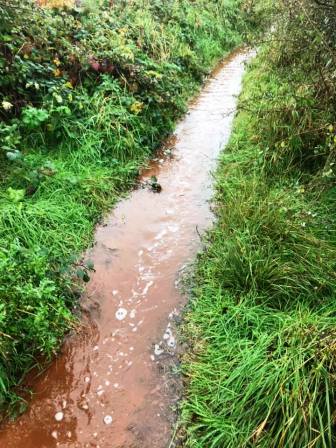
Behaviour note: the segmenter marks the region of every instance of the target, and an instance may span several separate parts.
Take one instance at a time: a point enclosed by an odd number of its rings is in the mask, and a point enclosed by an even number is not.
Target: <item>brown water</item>
[[[179,271],[193,258],[200,245],[199,235],[211,222],[212,218],[208,203],[211,193],[211,180],[210,171],[214,166],[220,150],[228,140],[247,53],[237,53],[226,60],[215,73],[176,130],[174,137],[141,177],[144,182],[154,174],[163,188],[161,193],[155,193],[148,188],[139,188],[115,208],[96,232],[96,244],[87,256],[94,261],[96,272],[88,285],[82,304],[85,316],[82,330],[65,342],[62,352],[49,369],[34,382],[35,394],[27,412],[14,423],[7,424],[0,433],[0,448],[18,448],[89,447],[114,448],[121,447],[162,448],[168,446],[172,430],[171,407],[178,397],[166,371],[167,361],[178,349],[173,322],[184,304],[178,285]]]

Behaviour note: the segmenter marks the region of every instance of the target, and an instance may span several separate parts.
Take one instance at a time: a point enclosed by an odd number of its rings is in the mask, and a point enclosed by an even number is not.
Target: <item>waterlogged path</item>
[[[206,86],[197,100],[191,105],[189,113],[177,127],[174,137],[166,146],[161,155],[142,175],[143,182],[155,175],[162,187],[161,193],[155,193],[147,188],[139,188],[117,206],[96,233],[96,244],[87,256],[94,261],[96,272],[88,285],[83,304],[85,319],[82,330],[67,340],[59,357],[48,370],[34,382],[35,395],[27,412],[14,423],[10,423],[0,431],[0,448],[9,448],[98,447],[103,448],[165,448],[169,443],[172,430],[171,407],[177,397],[174,380],[165,373],[171,357],[178,348],[173,323],[184,303],[177,286],[180,269],[195,256],[200,246],[199,233],[212,223],[208,200],[211,194],[211,171],[214,167],[219,151],[227,142],[229,135],[247,54],[237,53],[226,60]]]

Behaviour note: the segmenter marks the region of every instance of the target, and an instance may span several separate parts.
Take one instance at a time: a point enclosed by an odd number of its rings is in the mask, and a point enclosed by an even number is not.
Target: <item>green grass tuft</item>
[[[186,397],[182,405],[182,420],[188,447],[234,448],[255,447],[264,448],[275,447],[298,448],[319,447],[330,448],[336,444],[335,420],[336,338],[335,270],[336,250],[335,242],[334,189],[332,180],[321,189],[325,162],[306,168],[305,161],[297,162],[299,149],[289,144],[281,145],[280,129],[286,119],[281,108],[274,110],[274,103],[283,101],[282,95],[284,78],[282,73],[277,73],[269,59],[269,53],[265,51],[258,55],[247,74],[231,141],[221,159],[216,175],[216,192],[215,201],[217,222],[205,239],[206,248],[197,260],[192,290],[192,302],[184,323],[183,333],[191,342],[190,352],[184,356],[183,369],[187,379]],[[290,127],[285,133],[296,132],[295,116]],[[324,133],[328,134],[326,112]]]

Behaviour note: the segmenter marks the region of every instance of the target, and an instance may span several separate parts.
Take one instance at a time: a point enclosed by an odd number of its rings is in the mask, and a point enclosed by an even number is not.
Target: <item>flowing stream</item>
[[[82,301],[83,313],[83,325],[78,332],[67,339],[59,356],[48,369],[33,382],[34,393],[27,412],[15,421],[2,427],[0,433],[0,448],[88,448],[163,448],[169,446],[175,417],[171,409],[179,397],[178,384],[168,372],[179,346],[174,325],[185,303],[178,286],[182,268],[193,259],[200,246],[199,234],[209,227],[213,218],[209,206],[212,179],[210,173],[215,166],[219,152],[228,141],[245,63],[249,56],[246,52],[236,52],[223,62],[206,85],[197,100],[192,103],[188,113],[178,125],[174,134],[141,176],[143,184],[155,175],[162,188],[162,192],[154,192],[147,187],[137,189],[119,204],[96,230],[96,243],[86,256],[94,261],[96,271],[88,285]]]

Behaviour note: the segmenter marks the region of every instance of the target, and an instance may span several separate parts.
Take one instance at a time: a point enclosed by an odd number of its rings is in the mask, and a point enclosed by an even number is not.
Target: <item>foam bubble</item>
[[[156,356],[160,356],[163,352],[164,354],[164,350],[161,348],[160,344],[155,344],[154,349],[154,353]]]
[[[112,423],[113,419],[111,415],[106,415],[104,418],[104,422],[106,425],[110,425]]]
[[[127,314],[127,310],[124,308],[120,308],[116,311],[115,315],[116,319],[120,321],[124,320],[126,318]]]
[[[51,434],[51,436],[55,439],[59,438],[58,437],[58,435],[57,431],[53,431]]]
[[[55,416],[55,420],[59,422],[63,420],[64,416],[64,413],[61,411],[60,411],[56,413]]]

